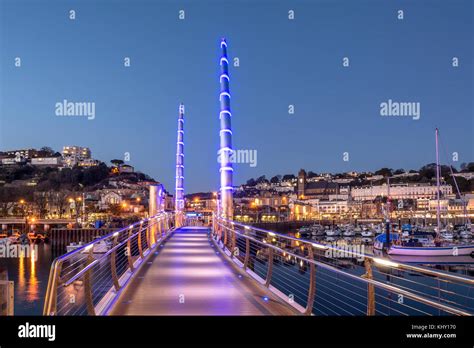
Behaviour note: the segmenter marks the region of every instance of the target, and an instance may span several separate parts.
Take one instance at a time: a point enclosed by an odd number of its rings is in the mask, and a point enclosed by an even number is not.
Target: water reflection
[[[20,252],[18,256],[18,285],[16,293],[27,302],[32,302],[36,301],[40,299],[39,282],[38,278],[36,273],[37,251],[34,244],[27,246],[31,249],[29,257],[25,253],[25,249],[20,249]]]
[[[6,258],[1,261],[2,265],[6,266],[9,280],[13,280],[15,293],[14,300],[14,311],[15,315],[42,315],[43,304],[52,258],[51,249],[49,244],[36,244],[26,245],[18,249],[17,257]],[[30,248],[27,252],[26,247]]]

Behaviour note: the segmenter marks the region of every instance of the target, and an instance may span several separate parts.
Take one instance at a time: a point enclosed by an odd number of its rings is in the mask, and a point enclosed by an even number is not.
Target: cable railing
[[[45,315],[106,315],[117,301],[127,284],[133,279],[140,267],[156,249],[171,233],[174,229],[174,214],[163,212],[97,239],[59,257],[53,261],[50,272],[43,313]]]
[[[474,315],[474,278],[458,275],[424,267],[400,263],[360,251],[349,251],[342,246],[324,244],[277,233],[214,216],[212,232],[214,239],[231,259],[257,281],[288,303],[304,314],[323,315]]]

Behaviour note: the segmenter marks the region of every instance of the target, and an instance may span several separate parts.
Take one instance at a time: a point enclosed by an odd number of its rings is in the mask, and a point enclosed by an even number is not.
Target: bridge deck
[[[212,242],[208,238],[208,229],[187,227],[177,230],[160,250],[158,255],[153,255],[147,264],[143,265],[137,276],[128,287],[111,314],[116,315],[295,315],[295,311],[257,284],[247,275],[226,260],[221,254],[217,255],[216,248],[211,247]],[[268,296],[268,301],[263,300],[264,296]]]

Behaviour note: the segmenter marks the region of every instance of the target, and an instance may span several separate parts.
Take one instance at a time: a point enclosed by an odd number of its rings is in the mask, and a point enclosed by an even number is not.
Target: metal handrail
[[[152,217],[139,221],[119,230],[114,231],[89,243],[83,245],[74,250],[56,258],[52,264],[46,293],[43,314],[47,315],[70,314],[72,306],[68,306],[71,302],[66,298],[68,289],[75,285],[77,280],[82,280],[84,298],[88,315],[103,314],[105,310],[120,294],[125,286],[157,245],[170,235],[173,230],[174,214],[162,212]],[[95,245],[110,240],[114,245],[98,256],[93,254]],[[126,247],[128,263],[123,258],[117,261],[118,249]],[[145,240],[142,239],[142,233],[146,233]],[[58,308],[60,303],[65,306]],[[101,307],[98,311],[97,306]],[[102,267],[105,263],[106,267]],[[76,314],[78,310],[72,314]]]
[[[310,258],[292,252],[253,237],[247,234],[251,230],[275,237],[299,242],[305,244],[312,249],[314,247],[320,249],[340,251],[341,249],[335,247],[317,243],[308,240],[297,238],[250,226],[223,218],[217,218],[214,216],[213,232],[216,237],[219,237],[225,241],[227,240],[227,232],[233,234],[232,240],[237,235],[245,239],[246,251],[243,269],[247,268],[249,253],[249,241],[269,249],[267,275],[264,281],[265,286],[269,287],[272,275],[271,268],[273,264],[273,251],[275,251],[295,258],[295,260],[301,260],[315,267],[322,268],[343,276],[366,283],[368,287],[368,292],[367,315],[374,315],[375,311],[375,292],[369,287],[375,287],[404,296],[417,302],[424,304],[451,314],[469,316],[473,314],[467,311],[442,303],[434,301],[426,297],[421,296],[405,289],[373,279],[371,266],[371,263],[385,261],[372,255],[358,253],[354,256],[359,256],[364,258],[367,272],[362,276],[353,274],[316,260],[312,257],[313,253],[309,253]],[[384,262],[383,265],[390,268],[411,270],[419,273],[453,281],[469,284],[474,284],[474,279],[461,277],[420,267],[413,266],[400,263]],[[310,314],[314,299],[314,283],[310,283],[307,307],[305,313]],[[241,227],[244,232],[240,232],[234,228],[236,226]],[[219,235],[219,229],[224,232],[224,236]],[[313,275],[312,273],[310,282],[314,282]],[[224,242],[222,246],[224,249],[227,245]],[[234,261],[237,259],[230,255]]]

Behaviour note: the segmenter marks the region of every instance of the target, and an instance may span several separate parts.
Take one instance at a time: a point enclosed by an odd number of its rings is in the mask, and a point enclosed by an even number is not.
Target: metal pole
[[[225,39],[223,38],[220,44],[221,51],[220,66],[220,93],[219,97],[220,103],[220,112],[219,116],[220,122],[220,147],[218,155],[220,166],[220,181],[221,203],[221,216],[230,220],[233,218],[233,168],[231,158],[233,152],[232,147],[231,113],[230,108],[229,76],[227,54],[227,44]]]
[[[176,165],[176,181],[175,204],[175,226],[180,227],[183,222],[184,198],[184,105],[181,103],[179,106],[178,127],[177,134],[177,142]]]
[[[436,168],[437,188],[437,236],[436,238],[438,239],[440,235],[441,230],[440,213],[440,170],[439,157],[438,140],[438,136],[439,132],[437,127],[435,132],[436,138],[435,142],[436,144]]]

